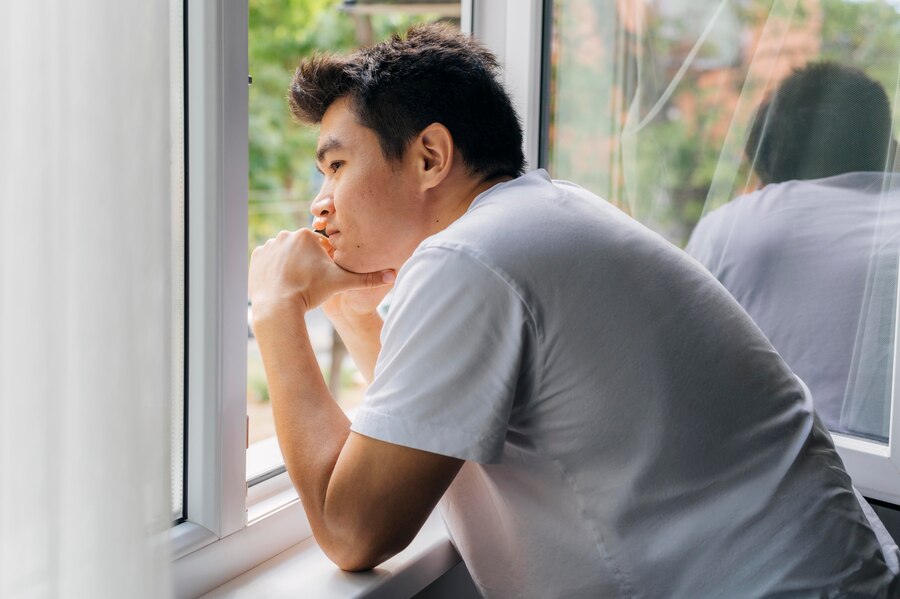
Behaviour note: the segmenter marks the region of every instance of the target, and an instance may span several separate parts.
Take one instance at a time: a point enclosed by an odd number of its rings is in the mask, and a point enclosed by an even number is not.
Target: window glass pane
[[[900,61],[900,5],[899,1],[831,0],[696,0],[553,0],[551,28],[543,155],[550,175],[585,185],[693,255],[716,275],[761,327],[777,350],[811,390],[816,409],[831,430],[887,443],[890,411],[900,237],[900,177],[896,147]]]
[[[249,29],[249,61],[252,78],[249,103],[250,174],[248,252],[280,231],[309,227],[311,223],[309,205],[322,183],[314,161],[317,131],[293,123],[286,99],[287,89],[294,71],[300,60],[318,51],[346,52],[381,40],[416,23],[442,19],[458,24],[460,11],[459,2],[375,2],[305,1],[271,2],[264,0],[250,0]],[[248,479],[263,474],[275,461],[280,462],[264,368],[250,324],[252,306],[248,305],[248,374],[247,407],[249,419]],[[307,317],[309,333],[324,376],[336,400],[346,411],[360,404],[365,390],[364,380],[321,310],[314,310]]]
[[[170,83],[171,177],[171,212],[172,216],[171,239],[172,338],[171,424],[171,501],[173,522],[184,518],[183,500],[184,496],[185,372],[185,269],[186,258],[185,235],[185,216],[186,212],[185,193],[186,178],[185,163],[185,113],[187,109],[185,94],[184,47],[185,0],[170,0]]]

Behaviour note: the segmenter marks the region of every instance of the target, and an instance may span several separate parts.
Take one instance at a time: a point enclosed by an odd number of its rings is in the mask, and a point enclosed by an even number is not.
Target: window
[[[308,206],[319,186],[314,164],[315,132],[293,124],[284,95],[298,60],[316,50],[346,51],[419,21],[443,18],[458,21],[464,9],[459,2],[342,2],[338,0],[274,2],[262,1],[173,0],[184,17],[184,121],[186,194],[184,271],[186,394],[184,437],[173,437],[173,451],[183,438],[185,462],[183,513],[172,529],[174,557],[173,575],[177,596],[199,596],[312,535],[302,507],[285,472],[274,430],[262,365],[250,325],[247,279],[248,252],[278,231],[309,226]],[[344,356],[331,385],[343,407],[349,410],[361,400],[364,389],[349,358]],[[309,316],[313,342],[325,374],[340,351],[328,321],[315,312]],[[177,88],[178,64],[171,65]],[[173,491],[173,511],[179,495]]]
[[[900,37],[897,3],[835,0],[705,2],[581,0],[478,0],[463,2],[286,1],[186,1],[188,209],[187,357],[188,361],[186,520],[175,528],[178,551],[174,577],[181,596],[198,595],[296,543],[310,530],[283,467],[274,432],[264,372],[250,324],[245,274],[250,250],[280,230],[309,226],[308,206],[319,185],[313,162],[315,132],[292,124],[284,96],[296,62],[314,50],[346,51],[418,20],[457,17],[497,54],[504,66],[503,77],[524,122],[526,158],[531,166],[545,166],[554,177],[572,179],[608,199],[681,247],[689,243],[699,223],[760,185],[752,163],[743,154],[760,103],[795,67],[828,59],[857,66],[884,89],[891,107],[891,136],[896,137]],[[849,320],[854,333],[846,380],[858,381],[878,417],[854,422],[834,437],[856,484],[870,497],[900,504],[900,449],[888,443],[900,432],[900,418],[893,416],[897,269],[896,251],[866,253],[863,298]],[[313,312],[309,326],[324,374],[342,407],[350,411],[365,390],[325,318]],[[876,213],[886,217],[897,165],[886,162],[877,173]],[[877,234],[893,231],[885,217]]]
[[[900,66],[900,3],[839,0],[684,2],[553,0],[545,49],[545,85],[542,162],[554,177],[581,183],[687,251],[709,268],[748,311],[779,352],[811,389],[816,409],[831,431],[855,482],[870,498],[900,502],[899,455],[889,442],[900,430],[891,409],[897,395],[894,384],[900,214],[900,179],[895,142],[900,113],[898,70]]]

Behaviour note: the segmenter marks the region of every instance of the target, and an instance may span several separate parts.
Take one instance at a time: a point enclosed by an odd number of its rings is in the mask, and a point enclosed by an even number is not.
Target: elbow
[[[360,572],[373,569],[397,553],[397,551],[384,551],[373,549],[357,547],[351,547],[344,550],[330,553],[326,553],[331,561],[342,570],[350,572]]]
[[[359,505],[353,506],[349,509],[335,509],[336,504],[332,503],[324,510],[322,526],[322,538],[317,537],[320,546],[328,558],[342,570],[353,572],[369,570],[383,563],[406,548],[415,537],[421,524],[415,527],[409,526],[409,522],[401,518],[392,518],[382,510],[361,509]]]
[[[408,545],[410,541],[403,542],[382,538],[374,538],[370,535],[360,534],[336,543],[331,543],[328,548],[322,547],[328,558],[342,570],[350,572],[359,572],[373,569],[403,550]]]
[[[349,572],[361,572],[373,569],[388,558],[381,559],[372,556],[362,555],[353,555],[341,556],[337,558],[332,558],[332,560],[341,570]]]

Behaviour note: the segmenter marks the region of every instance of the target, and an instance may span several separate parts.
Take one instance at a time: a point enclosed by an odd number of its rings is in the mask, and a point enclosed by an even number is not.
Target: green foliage
[[[882,0],[851,2],[844,0],[821,0],[825,15],[822,38],[821,59],[844,63],[861,68],[871,77],[882,84],[891,98],[897,84],[898,62],[900,58],[900,11],[889,3]],[[894,102],[895,118],[900,117],[900,106]]]
[[[265,378],[253,378],[248,380],[248,395],[251,400],[260,403],[268,403],[270,399],[268,386]]]
[[[282,229],[293,229],[305,224],[309,199],[313,194],[311,157],[314,153],[316,140],[315,131],[292,122],[286,98],[287,90],[294,70],[301,59],[319,50],[346,51],[353,47],[355,38],[353,25],[349,18],[339,13],[335,0],[251,0],[249,12],[249,65],[253,81],[249,93],[249,163],[249,244],[250,250]]]

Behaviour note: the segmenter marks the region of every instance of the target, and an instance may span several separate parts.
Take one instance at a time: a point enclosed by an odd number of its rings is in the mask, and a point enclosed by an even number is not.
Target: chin
[[[339,251],[336,251],[333,258],[335,263],[342,268],[350,272],[366,274],[364,273],[375,272],[388,267],[381,267],[368,261],[364,257],[356,256],[348,256]]]

